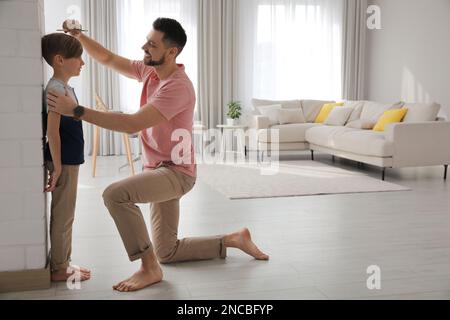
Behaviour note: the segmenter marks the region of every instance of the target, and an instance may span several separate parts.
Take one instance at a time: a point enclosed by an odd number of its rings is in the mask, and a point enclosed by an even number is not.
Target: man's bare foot
[[[224,243],[226,247],[232,247],[240,249],[248,254],[258,260],[268,260],[269,256],[261,251],[253,242],[249,231],[246,227],[241,230],[236,232],[229,235],[225,236]]]
[[[71,266],[70,268],[54,271],[51,272],[51,281],[55,282],[64,281],[65,281],[70,277],[76,272],[80,272],[80,281],[85,281],[90,279],[91,275],[91,274],[90,270],[86,269],[87,268]]]
[[[163,277],[163,273],[159,265],[151,269],[144,269],[143,267],[131,277],[113,286],[113,289],[122,292],[127,292],[136,291],[161,281]]]

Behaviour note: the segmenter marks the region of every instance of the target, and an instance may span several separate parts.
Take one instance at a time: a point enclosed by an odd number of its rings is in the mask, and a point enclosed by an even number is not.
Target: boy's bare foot
[[[228,235],[224,237],[224,243],[226,247],[232,247],[240,249],[253,257],[258,260],[268,260],[269,256],[261,251],[253,242],[249,230],[246,228],[244,228],[239,231]]]
[[[151,269],[144,269],[143,267],[131,277],[113,286],[113,289],[122,292],[127,292],[136,291],[161,281],[163,277],[162,269],[158,265]]]
[[[65,281],[70,277],[76,272],[79,270],[80,274],[80,281],[84,281],[89,280],[91,276],[91,272],[87,269],[82,267],[74,267],[72,266],[67,269],[65,269],[54,271],[51,272],[51,281],[56,282],[61,281]]]

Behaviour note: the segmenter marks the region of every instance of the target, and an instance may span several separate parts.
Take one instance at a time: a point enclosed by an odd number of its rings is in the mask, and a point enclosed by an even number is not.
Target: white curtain
[[[250,103],[251,98],[282,99],[327,99],[340,100],[342,93],[341,60],[342,54],[343,0],[241,0],[239,4],[238,16],[239,32],[238,71],[238,95],[247,107]]]
[[[133,60],[142,60],[143,56],[143,52],[141,48],[146,41],[146,37],[152,29],[153,21],[160,17],[174,18],[181,23],[187,34],[188,40],[183,52],[177,57],[177,62],[185,65],[187,73],[193,83],[195,88],[197,88],[197,24],[198,0],[118,0],[117,35],[118,33],[118,54]],[[120,104],[123,112],[136,112],[139,108],[142,85],[136,81],[124,77],[120,77]]]
[[[236,16],[235,12],[238,0],[199,0],[199,17],[198,21],[199,35],[199,55],[198,59],[199,73],[199,94],[198,99],[199,111],[196,115],[196,119],[208,128],[214,128],[219,124],[223,124],[227,111],[226,104],[236,98],[236,50],[237,50],[235,41],[237,33],[236,24]]]
[[[117,35],[115,25],[116,25],[117,7],[115,1],[101,0],[85,0],[85,14],[86,20],[83,24],[89,31],[89,36],[113,52],[117,52]],[[95,105],[94,93],[98,93],[110,109],[120,111],[119,78],[117,72],[103,66],[89,57],[86,58],[86,68],[83,80],[85,80],[83,92],[90,102],[91,107]],[[124,154],[124,150],[122,142],[122,138],[119,133],[108,130],[101,129],[99,148],[99,155],[103,156]],[[90,124],[86,124],[85,136],[86,146],[89,155],[92,155],[93,148],[92,139],[94,126]]]
[[[364,99],[364,81],[365,73],[366,41],[367,29],[366,25],[368,0],[344,0],[344,19],[343,38],[342,81],[342,94],[344,99],[353,100],[360,100]]]

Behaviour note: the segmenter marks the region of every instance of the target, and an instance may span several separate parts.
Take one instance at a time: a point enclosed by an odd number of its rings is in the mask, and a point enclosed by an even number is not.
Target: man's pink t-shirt
[[[179,68],[165,80],[160,80],[154,68],[146,65],[141,61],[132,61],[134,75],[137,80],[144,83],[141,99],[141,108],[146,105],[151,105],[159,111],[167,121],[164,121],[153,127],[141,131],[141,139],[143,147],[143,162],[145,168],[156,168],[163,162],[170,167],[190,176],[196,177],[196,173],[195,154],[192,143],[192,138],[193,116],[195,104],[195,92],[192,83],[185,72],[184,65],[178,65]]]

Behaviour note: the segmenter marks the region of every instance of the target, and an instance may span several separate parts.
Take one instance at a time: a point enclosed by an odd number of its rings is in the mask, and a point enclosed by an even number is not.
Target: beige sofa
[[[314,152],[320,152],[339,157],[377,166],[382,168],[382,177],[384,181],[386,168],[394,168],[443,165],[445,169],[444,174],[446,180],[448,165],[450,161],[450,122],[437,117],[441,106],[435,103],[399,103],[385,104],[369,101],[347,101],[343,106],[350,114],[345,123],[335,124],[316,124],[314,121],[326,101],[312,100],[277,101],[252,99],[254,111],[251,116],[250,127],[257,129],[257,150],[248,146],[249,151],[254,151],[258,152],[258,157],[264,157],[265,153],[272,150],[287,151],[295,151],[310,150],[312,160],[314,160]],[[387,109],[407,108],[408,112],[401,123],[387,125],[384,132],[379,132],[371,130],[373,126]],[[304,123],[278,123],[273,109],[269,115],[260,112],[267,113],[266,105],[281,109],[298,110],[303,112]],[[279,141],[272,141],[272,130],[277,130]]]

